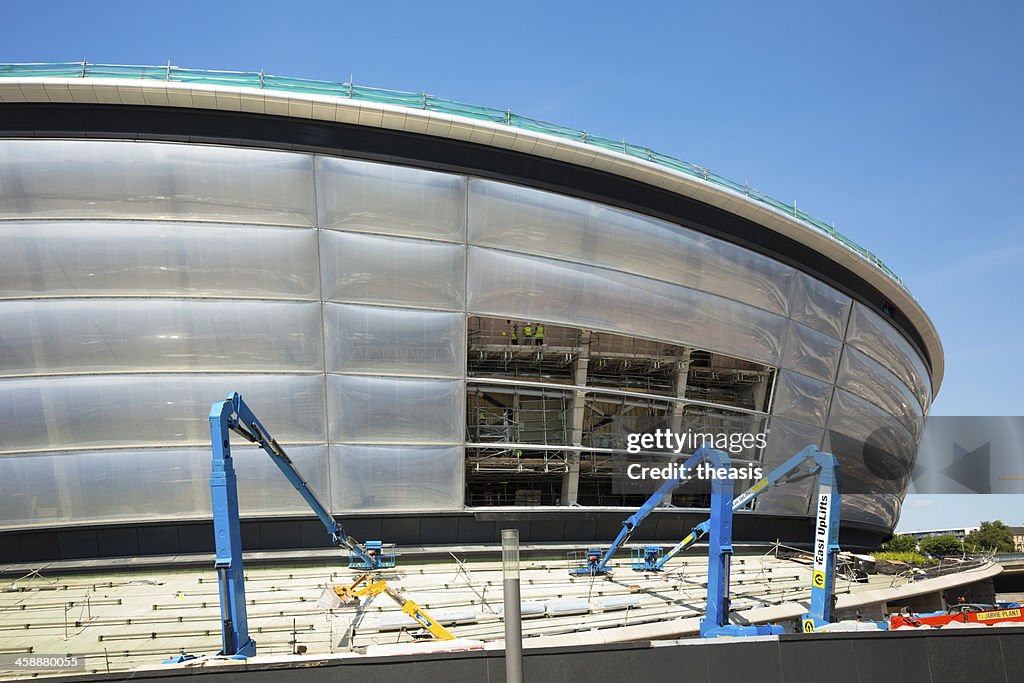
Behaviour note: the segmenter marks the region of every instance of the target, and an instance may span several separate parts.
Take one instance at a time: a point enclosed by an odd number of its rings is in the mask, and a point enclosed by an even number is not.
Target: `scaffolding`
[[[767,411],[775,375],[775,368],[682,346],[559,325],[545,325],[543,342],[525,333],[537,329],[534,321],[472,317],[469,323],[467,388],[466,459],[467,505],[592,504],[632,504],[639,493],[613,483],[638,456],[630,450],[630,435],[668,429],[676,433],[763,433],[767,425]],[[740,461],[758,462],[762,455],[756,446],[734,456]],[[682,492],[679,501],[698,505],[702,492]],[[667,457],[679,454],[647,450],[641,457]]]

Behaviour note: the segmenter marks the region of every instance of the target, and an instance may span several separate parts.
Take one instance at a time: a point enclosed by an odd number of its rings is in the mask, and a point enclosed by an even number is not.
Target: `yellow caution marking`
[[[753,486],[750,493],[756,493],[765,488],[768,484],[768,479],[763,479]]]
[[[802,619],[802,631],[805,633],[812,633],[815,631],[815,627],[813,619]]]
[[[1020,609],[1011,609],[1007,610],[1001,610],[985,612],[979,612],[974,615],[978,620],[987,620],[1020,617],[1022,613]]]
[[[825,586],[825,573],[822,571],[812,571],[812,587],[823,589]]]

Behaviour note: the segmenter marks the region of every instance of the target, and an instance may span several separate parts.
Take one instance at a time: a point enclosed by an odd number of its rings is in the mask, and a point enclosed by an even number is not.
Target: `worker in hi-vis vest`
[[[481,429],[482,426],[486,425],[486,413],[482,407],[478,407],[477,412],[477,421],[475,427],[476,434],[476,438],[479,442],[480,439]]]
[[[544,345],[544,324],[538,323],[535,328],[534,333],[534,341],[535,345]]]
[[[533,331],[534,329],[532,323],[527,322],[524,328],[525,345],[529,345],[533,344]]]
[[[518,323],[510,323],[511,325],[509,332],[510,341],[512,345],[519,345],[518,334]]]

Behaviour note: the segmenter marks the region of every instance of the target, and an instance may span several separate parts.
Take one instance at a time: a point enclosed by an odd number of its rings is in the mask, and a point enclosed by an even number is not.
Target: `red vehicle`
[[[1019,603],[977,604],[962,603],[949,607],[946,611],[916,614],[902,612],[890,616],[889,628],[929,626],[934,627],[941,627],[954,622],[965,623],[976,623],[988,625],[1005,622],[1024,622],[1024,612]]]

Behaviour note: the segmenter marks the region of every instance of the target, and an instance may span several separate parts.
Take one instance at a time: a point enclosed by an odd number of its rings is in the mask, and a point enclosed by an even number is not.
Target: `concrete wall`
[[[891,680],[903,683],[959,683],[963,681],[1024,681],[1024,627],[936,632],[893,632],[781,636],[778,640],[693,641],[655,646],[648,642],[585,648],[527,649],[523,663],[526,682],[612,681],[618,683],[681,680],[720,683],[745,681],[791,683],[826,679],[831,683],[873,683]],[[245,681],[276,683],[308,683],[357,681],[361,683],[436,683],[440,681],[504,681],[504,662],[501,650],[358,660],[351,659],[294,668],[277,665],[256,665],[211,669],[181,669],[135,673],[134,681],[179,681],[186,677],[200,677],[202,683]],[[75,682],[123,680],[124,673],[108,676],[75,677]]]
[[[380,539],[401,546],[499,544],[501,528],[518,528],[522,543],[608,544],[617,534],[628,511],[545,511],[362,516],[343,520],[347,532],[360,539]],[[213,553],[213,522],[185,521],[16,530],[0,533],[0,564],[59,560]],[[332,546],[322,524],[313,517],[243,520],[242,524],[243,546],[246,551],[323,548]],[[812,534],[810,519],[802,517],[739,514],[734,517],[734,542],[782,542],[795,546],[809,544]],[[633,541],[677,542],[695,525],[705,519],[707,513],[658,510],[634,534]],[[875,548],[882,539],[877,531],[844,526],[841,536],[844,549]]]

